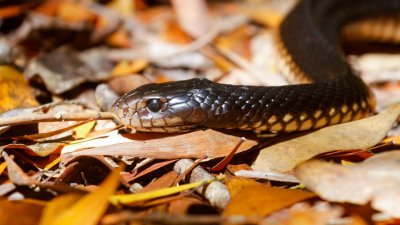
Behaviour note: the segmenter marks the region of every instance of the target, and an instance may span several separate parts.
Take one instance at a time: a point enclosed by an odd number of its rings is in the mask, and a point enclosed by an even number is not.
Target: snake
[[[170,82],[145,84],[121,96],[112,106],[111,111],[118,122],[139,131],[156,132],[186,132],[197,129],[235,129],[261,131],[276,133],[284,133],[309,130],[360,119],[366,117],[375,111],[376,99],[369,88],[350,65],[340,45],[340,34],[343,27],[355,21],[382,16],[396,17],[400,11],[400,0],[300,0],[285,17],[275,31],[275,43],[281,68],[291,84],[280,86],[258,86],[232,85],[216,83],[204,78],[197,78]]]

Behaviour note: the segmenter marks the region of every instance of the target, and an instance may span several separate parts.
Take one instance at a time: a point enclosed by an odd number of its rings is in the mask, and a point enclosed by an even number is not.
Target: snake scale
[[[183,132],[195,129],[210,128],[238,129],[277,132],[287,132],[307,130],[354,120],[367,116],[374,111],[375,100],[369,89],[351,68],[339,46],[340,31],[343,26],[353,21],[380,15],[397,15],[400,11],[400,0],[301,0],[284,19],[276,32],[276,44],[284,70],[288,71],[287,78],[291,80],[296,80],[297,84],[270,87],[230,85],[215,83],[205,79],[195,79],[157,84],[146,84],[123,95],[113,105],[111,111],[119,122],[140,131],[165,132]]]

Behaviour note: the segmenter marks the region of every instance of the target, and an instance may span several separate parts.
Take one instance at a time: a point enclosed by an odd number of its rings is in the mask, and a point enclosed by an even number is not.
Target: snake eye
[[[149,99],[147,102],[147,108],[152,112],[156,112],[160,111],[163,106],[163,102],[159,99]]]

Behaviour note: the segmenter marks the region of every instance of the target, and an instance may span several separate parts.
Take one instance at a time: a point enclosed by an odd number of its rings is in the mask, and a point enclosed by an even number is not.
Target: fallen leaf
[[[326,200],[338,202],[348,202],[362,205],[371,202],[371,206],[375,209],[386,213],[396,218],[400,218],[400,189],[398,188],[400,185],[400,151],[392,151],[378,154],[370,158],[359,164],[351,166],[344,166],[316,160],[306,162],[298,166],[295,170],[296,175],[306,187],[310,189]]]
[[[139,192],[136,193],[142,193],[159,189],[164,188],[170,187],[174,182],[176,178],[177,178],[179,174],[174,171],[172,171],[170,172],[165,174],[159,178],[153,181],[147,185],[143,188],[137,191]]]
[[[124,16],[133,16],[133,14],[135,10],[135,1],[129,0],[113,0],[108,3],[108,7],[114,10],[120,14]]]
[[[284,17],[283,13],[271,10],[270,8],[264,7],[245,7],[240,7],[240,9],[249,17],[253,20],[268,27],[276,27],[280,24]]]
[[[30,177],[20,168],[18,164],[17,164],[9,157],[7,153],[3,152],[2,155],[4,158],[7,165],[8,176],[10,180],[11,181],[15,184],[20,185],[29,185],[36,184],[39,182],[34,179]]]
[[[9,201],[4,198],[0,198],[0,224],[3,225],[11,224],[16,225],[33,225],[38,224],[41,216],[42,211],[46,203],[39,201],[28,200],[14,201]]]
[[[58,142],[52,143],[45,143],[47,142],[41,143],[40,142],[31,145],[19,144],[11,144],[3,146],[0,150],[0,151],[6,149],[17,149],[22,150],[26,153],[33,156],[39,156],[44,157],[56,152],[60,151],[62,149],[63,143],[56,143]]]
[[[127,182],[131,182],[136,179],[154,171],[160,168],[162,168],[170,164],[175,162],[176,160],[172,159],[174,160],[170,160],[157,163],[152,165],[139,173],[135,174],[131,174],[124,176],[123,176],[126,181]],[[172,182],[174,181],[173,179]]]
[[[399,75],[400,68],[399,64],[400,60],[400,55],[396,54],[371,53],[370,53],[357,57],[352,57],[351,60],[355,67],[361,72],[363,79],[368,83],[376,83],[388,81],[400,81],[400,73]]]
[[[61,19],[68,22],[75,23],[83,22],[87,23],[91,23],[95,21],[96,17],[96,15],[86,8],[81,5],[81,4],[71,1],[64,1],[59,5],[57,9],[56,15]]]
[[[118,63],[111,72],[111,75],[114,76],[119,76],[133,74],[137,73],[141,71],[146,68],[149,64],[149,61],[145,59],[139,59],[132,61],[128,61],[124,60]]]
[[[80,195],[73,194],[58,197],[49,202],[45,209],[44,208],[43,216],[40,222],[41,225],[49,225],[54,224],[61,225],[65,224],[72,225],[76,224],[77,225],[84,224],[86,225],[97,224],[103,214],[109,205],[108,199],[111,194],[113,194],[119,183],[119,173],[122,169],[115,169],[100,186],[100,187],[91,193],[80,198]]]
[[[315,197],[315,194],[306,191],[298,190],[294,190],[267,186],[267,185],[258,184],[256,185],[252,185],[245,187],[232,197],[231,201],[225,209],[223,213],[224,216],[236,215],[251,216],[265,216],[298,202]]]
[[[77,139],[81,139],[87,137],[90,131],[92,130],[96,123],[96,121],[92,121],[85,123],[79,126],[74,128],[73,130],[74,134],[74,137]]]
[[[127,31],[122,29],[118,29],[118,30],[111,34],[106,38],[106,43],[114,47],[124,48],[128,48],[132,46],[131,42],[130,37]]]
[[[55,94],[59,94],[70,90],[87,81],[100,81],[109,78],[109,73],[114,65],[105,56],[104,49],[98,48],[94,48],[84,51],[79,52],[67,46],[62,46],[51,51],[39,54],[28,66],[25,72],[26,76],[30,79],[36,76],[40,76],[49,91]],[[76,67],[81,69],[75,71]]]
[[[244,188],[250,186],[261,184],[256,181],[252,179],[237,177],[230,177],[228,178],[227,178],[225,183],[228,188],[229,192],[231,196],[234,196]],[[269,186],[268,184],[264,184],[267,186],[267,185]]]
[[[206,215],[211,212],[212,213],[216,213],[216,210],[212,208],[209,204],[203,203],[205,202],[197,198],[191,197],[183,197],[178,199],[170,201],[168,205],[168,213],[175,215],[197,214],[206,214]]]
[[[241,139],[240,137],[229,135],[213,130],[200,130],[194,132],[177,135],[163,134],[152,134],[152,138],[146,134],[132,134],[126,137],[120,136],[115,136],[103,139],[92,140],[94,142],[80,142],[81,144],[65,146],[62,151],[63,157],[68,157],[82,155],[123,155],[150,158],[163,159],[190,158],[201,158],[205,156],[212,158],[222,157],[228,155]],[[237,153],[245,151],[258,144],[255,140],[246,139],[239,147]],[[96,145],[97,147],[89,149],[82,149],[85,148],[93,147]]]
[[[44,167],[44,170],[49,170],[54,166],[60,162],[62,160],[58,157],[52,161]]]
[[[24,75],[11,66],[5,65],[0,65],[0,97],[1,95],[0,102],[0,113],[13,109],[17,108],[37,106],[38,104],[33,94],[33,90],[29,86],[27,80],[25,80]]]
[[[267,147],[261,150],[257,158],[251,168],[256,170],[278,172],[285,172],[291,170],[297,165],[319,154],[331,151],[338,150],[365,149],[375,145],[384,138],[394,123],[400,112],[400,104],[395,104],[382,113],[364,119],[323,128],[307,135]]]
[[[0,176],[2,174],[7,167],[7,163],[5,162],[4,162],[0,164]]]
[[[173,0],[172,3],[179,24],[182,29],[187,33],[193,37],[199,37],[206,34],[211,29],[213,21],[209,11],[205,0],[193,0],[189,1],[183,0]]]
[[[141,201],[149,200],[174,194],[187,190],[194,189],[192,188],[197,188],[203,185],[208,184],[216,180],[217,179],[211,179],[209,180],[201,181],[182,185],[174,187],[164,188],[147,192],[141,193],[132,194],[118,195],[114,195],[109,198],[110,202],[115,205],[122,204],[127,204],[136,202]]]
[[[7,18],[14,17],[18,16],[33,6],[34,6],[34,3],[29,3],[29,2],[24,4],[18,3],[17,4],[17,5],[1,6],[0,11],[0,19],[2,19],[2,20]]]
[[[304,202],[300,202],[287,209],[282,210],[277,212],[266,218],[263,222],[263,224],[286,225],[311,225],[309,224],[316,225],[337,224],[337,223],[349,225],[367,225],[368,223],[358,216],[354,215],[343,217],[344,211],[340,206],[334,205],[324,202],[318,202],[313,205]]]

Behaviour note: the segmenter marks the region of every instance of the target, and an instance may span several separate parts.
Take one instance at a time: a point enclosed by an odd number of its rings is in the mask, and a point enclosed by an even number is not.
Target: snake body
[[[340,29],[349,22],[364,18],[383,14],[388,15],[400,12],[400,0],[301,0],[282,22],[276,34],[276,43],[284,71],[289,71],[287,75],[289,80],[296,80],[299,84],[271,87],[230,85],[215,83],[205,79],[195,79],[157,84],[147,84],[123,95],[112,105],[112,111],[119,122],[141,131],[166,132],[182,132],[202,128],[214,128],[237,129],[279,132],[287,132],[309,130],[362,118],[374,111],[375,101],[369,89],[347,63],[344,55],[338,45]]]

